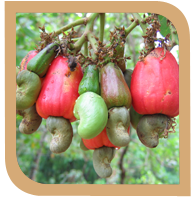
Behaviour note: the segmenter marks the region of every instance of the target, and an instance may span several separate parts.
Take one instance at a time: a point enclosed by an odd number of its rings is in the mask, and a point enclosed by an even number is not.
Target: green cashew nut
[[[84,151],[85,151],[89,150],[84,144],[82,139],[81,138],[80,144],[80,148]]]
[[[137,127],[137,134],[140,140],[146,147],[153,148],[157,147],[158,143],[159,143],[159,139],[167,128],[168,126],[168,118],[166,115],[160,114],[155,114],[153,115],[144,115],[140,120]]]
[[[128,109],[125,107],[114,107],[109,110],[109,116],[108,121],[106,127],[107,135],[112,144],[113,144],[120,147],[126,146],[128,145],[130,141],[130,137],[128,132],[127,132],[130,125],[130,117]]]
[[[46,125],[47,129],[52,135],[52,139],[50,143],[50,148],[51,152],[56,153],[61,153],[66,151],[69,147],[72,141],[73,134],[73,130],[70,121],[62,117],[55,117],[49,116],[46,121]]]
[[[22,116],[23,116],[23,117],[22,121],[19,126],[19,131],[24,134],[31,134],[35,132],[39,127],[42,121],[42,117],[39,116],[36,110],[36,108],[35,103],[34,105],[27,109],[23,110],[17,110],[17,113]]]
[[[28,108],[32,106],[36,101],[38,97],[39,93],[41,89],[41,81],[38,75],[34,73],[27,70],[22,70],[17,76],[16,81],[17,85],[16,96],[16,109],[19,110],[23,110]]]
[[[108,110],[106,105],[102,97],[95,93],[91,92],[86,92],[82,94],[81,94],[76,101],[73,112],[75,117],[80,121],[78,128],[78,133],[80,137],[86,139],[90,139],[95,137],[102,132],[102,131],[106,125],[108,118]]]
[[[93,166],[96,173],[102,178],[106,178],[111,176],[112,174],[112,169],[110,165],[111,162],[115,155],[115,148],[111,147],[104,147],[106,146],[99,148],[94,150],[93,155]]]

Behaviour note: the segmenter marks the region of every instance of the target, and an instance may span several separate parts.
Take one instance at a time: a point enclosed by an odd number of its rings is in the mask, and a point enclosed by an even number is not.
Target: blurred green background
[[[18,127],[23,117],[16,115],[16,152],[18,163],[23,173],[28,177],[36,182],[48,184],[179,184],[179,117],[176,118],[177,124],[176,129],[176,133],[169,135],[168,139],[161,139],[157,148],[153,149],[146,148],[139,140],[135,131],[131,126],[131,141],[128,146],[117,151],[115,157],[112,161],[111,165],[113,170],[112,176],[105,179],[98,177],[93,168],[92,160],[93,150],[83,151],[80,148],[80,138],[77,133],[77,128],[78,122],[72,123],[74,134],[73,140],[71,145],[67,151],[61,154],[54,154],[50,152],[49,145],[52,136],[46,129],[46,121],[43,119],[41,126],[34,134],[26,135],[19,132]],[[45,25],[47,33],[55,31],[69,23],[82,17],[89,16],[89,13],[16,13],[16,66],[20,66],[22,59],[29,51],[34,49],[40,40],[40,31],[38,27]],[[127,61],[127,68],[134,68],[140,54],[139,53],[143,46],[142,31],[138,25],[126,39],[125,52],[125,56],[131,56],[131,60]],[[128,13],[107,13],[105,27],[104,41],[106,44],[109,40],[110,31],[113,31],[115,26],[120,27],[128,27],[131,23],[129,19],[132,16]],[[94,32],[97,37],[99,34],[99,17],[94,22]],[[84,25],[73,28],[81,35],[84,30]],[[178,62],[178,47],[175,47],[172,51]]]

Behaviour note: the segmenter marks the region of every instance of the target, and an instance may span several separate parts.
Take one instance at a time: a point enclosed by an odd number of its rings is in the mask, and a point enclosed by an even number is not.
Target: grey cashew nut
[[[160,114],[155,114],[153,115],[144,115],[140,120],[137,127],[137,134],[141,142],[146,146],[150,148],[156,148],[159,143],[159,139],[164,132],[166,130],[168,126],[168,118],[166,115]]]
[[[27,109],[23,110],[17,110],[17,114],[21,115],[22,117],[23,115],[23,118],[19,126],[19,131],[22,133],[27,134],[31,134],[35,132],[39,127],[42,121],[42,117],[40,117],[36,110],[36,108],[35,103],[34,105]]]
[[[84,151],[85,151],[89,150],[84,144],[82,139],[81,138],[80,144],[80,148]]]
[[[121,147],[126,146],[128,145],[130,141],[130,137],[128,132],[127,132],[130,125],[130,115],[128,109],[125,107],[114,107],[109,110],[109,116],[108,121],[106,127],[107,135],[111,143],[117,146]]]
[[[52,134],[52,139],[50,143],[50,148],[51,152],[59,154],[57,153],[60,153],[65,152],[69,147],[72,141],[73,134],[73,130],[70,121],[62,117],[55,117],[49,116],[46,121],[47,130]]]
[[[110,165],[111,162],[115,155],[115,148],[107,147],[103,146],[105,147],[98,148],[94,150],[93,155],[93,166],[96,173],[102,178],[106,178],[111,176],[112,174],[112,169]]]

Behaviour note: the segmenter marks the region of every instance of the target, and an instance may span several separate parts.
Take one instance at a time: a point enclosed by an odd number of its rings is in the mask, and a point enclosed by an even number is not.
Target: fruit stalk
[[[100,32],[99,36],[99,40],[102,42],[103,42],[104,34],[105,19],[105,13],[100,13],[100,27],[99,34]]]

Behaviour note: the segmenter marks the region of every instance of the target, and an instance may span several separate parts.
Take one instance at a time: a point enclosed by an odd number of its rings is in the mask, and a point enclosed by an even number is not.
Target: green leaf
[[[167,18],[163,17],[165,16],[159,15],[158,17],[161,24],[160,31],[161,34],[163,34],[161,35],[165,37],[167,34],[171,34],[169,26],[167,24]]]
[[[27,137],[24,141],[25,145],[26,144],[30,143],[30,139],[28,138]]]
[[[33,38],[36,36],[34,32],[33,34],[33,31],[27,28],[23,28],[23,30],[26,36]]]

